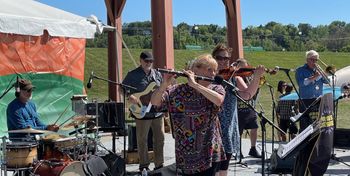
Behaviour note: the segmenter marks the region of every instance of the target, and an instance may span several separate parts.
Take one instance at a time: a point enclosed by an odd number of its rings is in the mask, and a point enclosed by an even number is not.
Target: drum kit
[[[72,122],[65,125],[60,129],[75,129],[74,134],[76,135],[67,137],[51,131],[32,129],[31,128],[7,131],[7,133],[26,134],[29,136],[37,135],[36,140],[30,140],[30,137],[21,140],[15,139],[8,140],[7,136],[2,137],[2,143],[1,147],[2,151],[1,166],[1,170],[4,171],[4,175],[7,176],[7,171],[12,171],[18,175],[61,176],[72,176],[107,175],[116,175],[110,172],[112,168],[107,167],[108,162],[113,162],[105,159],[107,155],[113,154],[100,143],[98,132],[98,128],[89,126],[87,124],[95,119],[94,118],[81,116],[72,117]],[[77,128],[82,125],[92,128]],[[94,138],[87,131],[93,132]],[[100,151],[98,146],[100,146],[105,149]],[[85,131],[81,133],[81,129]]]

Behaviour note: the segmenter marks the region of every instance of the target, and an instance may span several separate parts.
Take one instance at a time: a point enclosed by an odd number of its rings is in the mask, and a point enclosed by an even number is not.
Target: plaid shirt
[[[298,104],[296,100],[280,100],[278,103],[276,111],[276,113],[280,118],[286,120],[291,118],[289,117],[295,116],[298,112]]]

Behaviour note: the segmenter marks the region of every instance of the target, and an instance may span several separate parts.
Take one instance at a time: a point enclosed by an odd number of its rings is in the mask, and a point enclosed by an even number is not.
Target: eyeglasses
[[[218,56],[216,56],[215,59],[219,61],[225,61],[230,59],[230,57]]]
[[[318,58],[310,57],[309,60],[313,62],[317,62],[318,60]]]
[[[146,63],[153,63],[153,60],[142,60]]]
[[[22,90],[28,92],[26,93],[30,93],[34,90],[32,89],[26,89]]]

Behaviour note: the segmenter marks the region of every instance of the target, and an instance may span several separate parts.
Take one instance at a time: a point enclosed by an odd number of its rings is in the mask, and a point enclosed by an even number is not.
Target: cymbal
[[[78,126],[83,124],[84,123],[73,121],[63,126],[62,130],[67,129],[71,129],[76,127],[74,126]]]
[[[11,130],[6,132],[11,133],[25,133],[36,134],[51,133],[52,133],[52,131],[44,130],[40,130],[29,128],[24,128],[26,129]]]
[[[74,126],[63,126],[62,128],[61,126],[59,130],[73,130],[74,128]],[[68,125],[68,124],[67,123],[67,125]]]
[[[89,116],[76,116],[71,119],[76,122],[81,122],[82,123],[95,119],[93,117]]]
[[[87,116],[76,116],[74,117],[73,117],[71,122],[63,126],[63,129],[67,129],[68,130],[74,128],[76,126],[82,125],[94,119],[93,117]]]

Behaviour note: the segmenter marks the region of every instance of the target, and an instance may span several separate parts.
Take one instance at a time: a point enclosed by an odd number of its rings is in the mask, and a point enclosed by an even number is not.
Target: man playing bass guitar
[[[155,85],[159,85],[162,81],[162,77],[160,73],[153,68],[153,61],[154,59],[152,53],[147,51],[143,51],[140,55],[140,66],[132,71],[129,71],[123,81],[123,84],[131,86],[136,88],[138,90],[127,90],[127,97],[128,101],[131,105],[129,109],[131,113],[131,116],[135,118],[136,124],[136,129],[137,149],[140,161],[139,169],[143,172],[143,169],[149,170],[150,161],[148,157],[148,141],[147,143],[149,129],[152,128],[153,136],[153,143],[154,157],[155,170],[163,167],[164,159],[163,155],[164,139],[164,119],[162,118],[163,114],[161,113],[154,112],[152,107],[148,107],[151,95]]]

